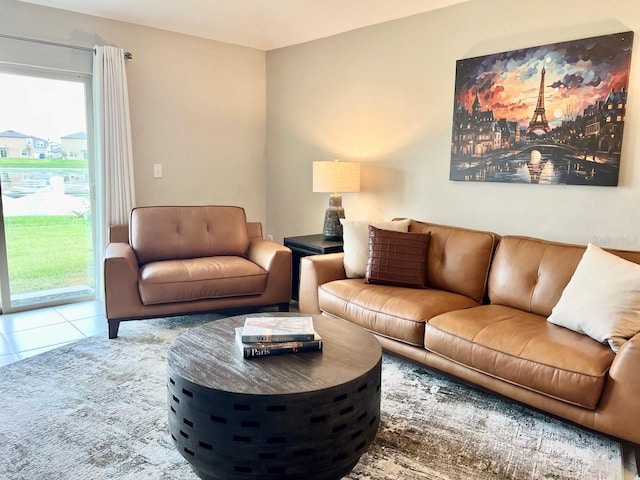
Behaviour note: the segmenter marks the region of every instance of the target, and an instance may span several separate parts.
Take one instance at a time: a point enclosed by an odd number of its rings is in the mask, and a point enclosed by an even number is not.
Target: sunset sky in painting
[[[542,67],[546,72],[544,85],[545,91],[545,112],[550,128],[558,127],[563,120],[571,120],[582,113],[585,108],[606,97],[611,90],[627,89],[633,37],[633,31],[609,35],[528,48],[456,61],[455,100],[469,111],[478,91],[482,111],[492,109],[496,120],[505,118],[509,121],[517,121],[520,126],[527,126],[531,120],[537,103]]]

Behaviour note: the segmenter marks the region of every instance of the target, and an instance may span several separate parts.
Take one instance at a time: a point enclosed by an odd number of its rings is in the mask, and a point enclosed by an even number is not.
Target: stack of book
[[[249,317],[245,319],[244,326],[236,328],[236,341],[242,352],[244,358],[249,358],[281,354],[314,351],[321,351],[323,346],[322,339],[314,329],[312,317],[275,317]]]

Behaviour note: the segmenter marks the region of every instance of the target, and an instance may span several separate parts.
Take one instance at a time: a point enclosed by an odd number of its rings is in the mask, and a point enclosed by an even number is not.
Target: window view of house
[[[0,187],[2,194],[2,219],[4,223],[6,259],[2,259],[3,270],[0,274],[0,280],[10,292],[8,298],[2,298],[2,308],[4,312],[36,305],[63,303],[78,298],[93,298],[95,289],[92,242],[89,155],[86,127],[85,84],[81,81],[0,73],[0,102],[5,106],[0,113]]]

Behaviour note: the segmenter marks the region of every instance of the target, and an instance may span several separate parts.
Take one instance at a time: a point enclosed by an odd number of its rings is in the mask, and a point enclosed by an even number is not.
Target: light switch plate
[[[160,164],[154,164],[153,167],[153,172],[154,178],[162,178],[163,175],[162,170],[162,165]]]

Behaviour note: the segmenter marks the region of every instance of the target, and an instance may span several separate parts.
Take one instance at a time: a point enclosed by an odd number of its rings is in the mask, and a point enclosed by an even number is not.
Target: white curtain
[[[97,171],[97,205],[96,234],[100,247],[100,262],[107,243],[107,227],[112,224],[128,224],[130,211],[135,205],[134,175],[128,93],[124,54],[123,49],[109,46],[96,46],[93,67],[94,126],[95,136],[95,148]]]

